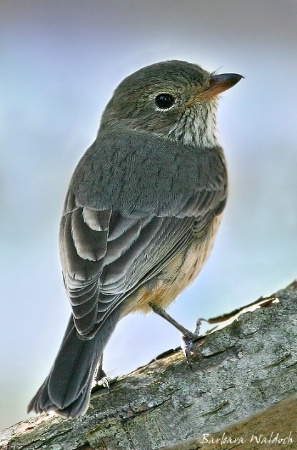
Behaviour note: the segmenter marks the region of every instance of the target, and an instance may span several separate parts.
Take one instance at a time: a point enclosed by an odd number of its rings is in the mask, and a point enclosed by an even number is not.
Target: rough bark
[[[93,393],[90,408],[83,418],[75,420],[52,417],[46,414],[15,425],[0,434],[0,449],[15,450],[47,449],[52,450],[169,450],[224,449],[297,448],[297,401],[295,397],[297,393],[297,282],[268,298],[259,300],[253,311],[243,311],[228,325],[207,335],[203,341],[197,341],[194,350],[192,371],[188,366],[180,349],[170,351],[149,364],[115,380],[109,391],[101,389]]]

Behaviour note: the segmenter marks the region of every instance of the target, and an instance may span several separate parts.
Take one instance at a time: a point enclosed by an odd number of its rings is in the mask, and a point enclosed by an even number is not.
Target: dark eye
[[[162,93],[158,95],[157,95],[155,99],[155,102],[159,109],[168,109],[174,104],[175,100],[175,98],[170,94]]]

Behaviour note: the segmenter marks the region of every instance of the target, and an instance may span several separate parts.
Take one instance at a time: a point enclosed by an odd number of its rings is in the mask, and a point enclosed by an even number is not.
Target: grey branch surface
[[[192,371],[187,364],[181,350],[172,351],[147,365],[115,380],[110,389],[101,389],[94,392],[88,413],[80,419],[65,419],[45,414],[20,423],[0,433],[0,449],[15,450],[47,449],[52,450],[135,450],[174,449],[178,450],[219,449],[293,448],[297,449],[297,401],[295,397],[297,392],[297,282],[265,299],[260,300],[253,311],[243,311],[228,325],[207,335],[204,340],[195,344]],[[265,439],[288,438],[277,445],[261,445],[261,436]],[[229,438],[229,442],[222,446],[222,440]]]

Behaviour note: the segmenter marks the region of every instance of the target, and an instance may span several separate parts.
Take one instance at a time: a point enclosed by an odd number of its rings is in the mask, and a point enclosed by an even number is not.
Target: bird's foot
[[[192,351],[194,342],[200,338],[201,338],[200,331],[202,323],[202,321],[206,320],[201,318],[196,321],[196,327],[194,332],[190,332],[190,331],[185,329],[186,333],[184,332],[182,336],[182,344],[181,346],[184,353],[187,361],[191,369],[192,367],[191,359],[192,357]]]
[[[111,377],[106,376],[104,377],[103,377],[99,379],[98,380],[96,376],[95,379],[95,381],[97,386],[101,386],[106,388],[109,389],[110,385]]]
[[[96,386],[102,386],[108,389],[110,384],[111,378],[107,376],[107,375],[103,369],[103,355],[101,355],[95,374],[94,380],[96,384]]]
[[[200,338],[200,330],[202,322],[207,320],[203,319],[198,319],[196,323],[196,327],[194,333],[188,330],[174,319],[162,308],[158,305],[150,301],[149,305],[154,312],[163,318],[170,323],[182,333],[182,338],[183,342],[182,344],[182,348],[187,360],[188,364],[192,368],[191,360],[192,354],[193,342]]]

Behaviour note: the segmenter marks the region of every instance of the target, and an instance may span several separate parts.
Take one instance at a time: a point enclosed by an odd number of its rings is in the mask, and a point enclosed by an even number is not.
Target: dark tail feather
[[[95,370],[104,348],[115,327],[118,320],[118,316],[115,310],[106,320],[96,335],[90,340],[83,340],[79,338],[71,316],[60,348],[50,373],[31,401],[28,406],[28,412],[33,411],[37,413],[52,410],[65,417],[76,417],[84,414],[88,408],[91,388]]]

